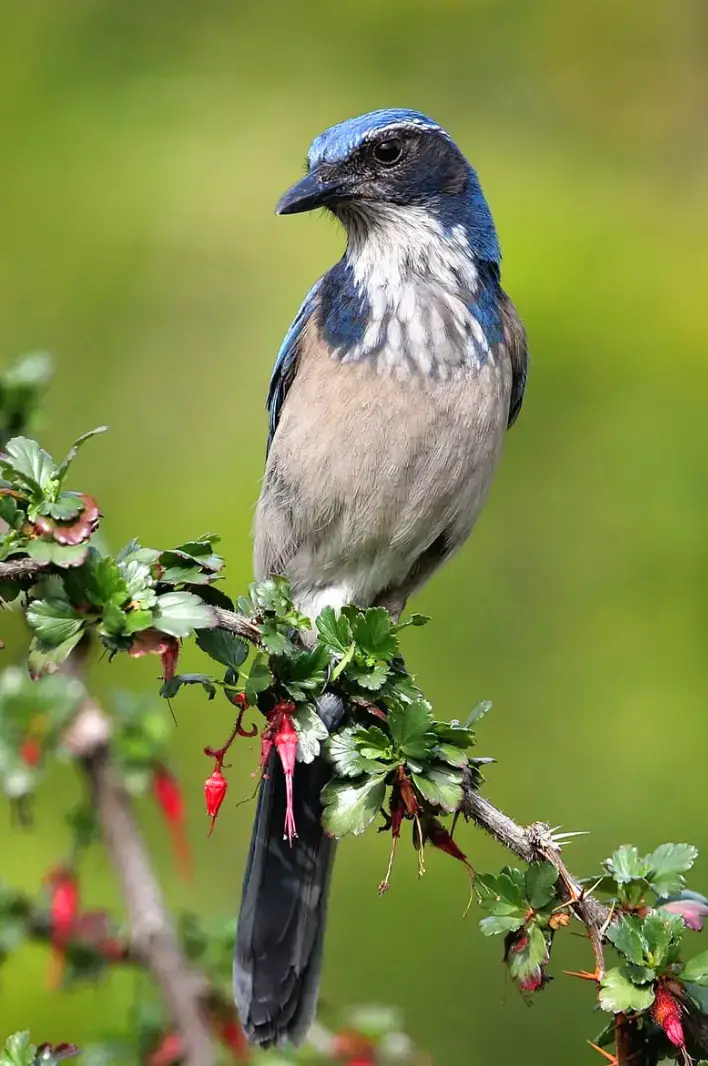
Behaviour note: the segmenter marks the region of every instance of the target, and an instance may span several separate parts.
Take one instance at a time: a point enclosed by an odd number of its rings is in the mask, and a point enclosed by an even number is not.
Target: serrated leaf
[[[435,758],[440,760],[454,767],[463,768],[468,765],[468,758],[465,751],[453,744],[445,743],[438,743],[434,749]]]
[[[363,614],[359,614],[352,620],[352,636],[357,645],[365,654],[373,659],[388,661],[396,655],[399,649],[399,643],[388,612],[383,608],[370,607]]]
[[[386,788],[384,776],[368,776],[359,781],[354,781],[335,779],[327,783],[321,793],[321,800],[323,805],[322,824],[327,833],[338,838],[350,833],[354,835],[360,835],[375,818],[385,799]]]
[[[164,698],[170,699],[177,695],[181,687],[192,685],[200,685],[207,694],[210,700],[214,698],[216,694],[216,686],[213,679],[210,675],[195,673],[186,673],[176,675],[162,684],[159,693]]]
[[[465,722],[465,727],[469,729],[480,721],[492,708],[492,702],[487,700],[479,702],[476,706],[469,714]]]
[[[649,868],[646,857],[640,858],[637,847],[629,845],[621,845],[604,864],[618,884],[625,884],[635,880],[640,880],[644,878]]]
[[[297,761],[310,764],[320,753],[321,746],[328,738],[329,734],[327,729],[314,708],[309,703],[300,706],[292,716],[292,720],[298,735]]]
[[[432,730],[433,721],[429,706],[425,701],[419,700],[406,706],[396,706],[391,709],[388,715],[387,723],[392,736],[398,748],[406,755],[414,759],[425,759],[435,746],[436,738]]]
[[[321,641],[333,652],[343,655],[347,652],[352,640],[351,624],[345,615],[337,615],[333,607],[325,607],[316,619],[315,624]]]
[[[522,914],[520,915],[489,915],[480,920],[480,929],[485,936],[504,934],[518,930],[524,923],[526,917]]]
[[[381,764],[376,761],[365,758],[360,751],[357,742],[357,737],[362,730],[358,725],[348,725],[330,736],[324,747],[325,754],[333,766],[337,777],[358,777],[363,773],[382,772]]]
[[[196,642],[200,649],[214,660],[231,669],[237,671],[245,661],[249,651],[247,643],[235,634],[222,629],[214,628],[213,629],[199,630],[196,634]]]
[[[36,538],[28,542],[26,548],[27,555],[36,562],[43,565],[55,565],[63,568],[78,567],[86,560],[88,552],[88,543],[73,545],[62,545],[51,539]]]
[[[632,963],[642,967],[645,963],[648,946],[642,932],[642,920],[632,915],[624,915],[618,922],[609,924],[606,934],[607,938],[621,954]]]
[[[680,976],[683,981],[703,987],[708,987],[708,950],[695,956],[686,963],[681,971]]]
[[[36,678],[43,674],[55,673],[71,653],[82,638],[84,631],[80,629],[65,641],[51,648],[45,648],[38,644],[36,640],[31,643],[27,659],[27,666],[31,676]]]
[[[56,599],[31,601],[27,608],[26,615],[27,621],[41,643],[49,647],[55,647],[67,641],[80,632],[84,625],[84,619],[67,601]]]
[[[8,1037],[0,1053],[0,1066],[33,1066],[37,1049],[30,1041],[29,1032],[19,1032]]]
[[[84,509],[84,503],[78,495],[74,493],[62,492],[54,502],[46,502],[40,509],[40,513],[48,515],[57,521],[67,521],[77,517]]]
[[[129,590],[120,569],[114,560],[107,556],[100,556],[94,549],[90,552],[82,574],[85,593],[89,601],[99,608],[103,608],[109,604],[120,607],[129,600]]]
[[[66,456],[57,469],[56,477],[59,482],[63,481],[68,471],[71,464],[78,453],[79,448],[89,439],[99,434],[106,432],[108,428],[107,426],[100,426],[86,432],[74,441]]]
[[[153,615],[153,625],[160,631],[176,637],[187,637],[196,629],[207,629],[216,626],[216,617],[212,609],[197,596],[190,592],[181,591],[168,593],[158,596]]]
[[[379,691],[386,681],[388,673],[386,663],[379,663],[363,666],[353,663],[346,671],[347,676],[356,682],[356,684],[368,691]]]
[[[525,894],[533,910],[538,910],[546,906],[556,896],[556,886],[558,879],[558,871],[551,863],[534,861],[529,864],[525,872]]]
[[[364,759],[392,761],[394,757],[390,738],[377,725],[365,728],[358,728],[356,734],[356,741],[358,749]]]
[[[653,911],[644,918],[641,928],[642,934],[647,945],[646,958],[646,963],[658,971],[677,960],[679,953],[684,931],[684,924],[680,916],[663,913],[659,911]]]
[[[530,922],[526,927],[522,946],[517,945],[515,950],[508,952],[507,963],[511,977],[518,981],[523,982],[539,971],[539,968],[548,962],[548,947],[544,934],[535,922]]]
[[[633,984],[623,972],[621,968],[617,967],[608,971],[600,983],[599,1002],[601,1008],[612,1013],[624,1013],[630,1011],[643,1011],[651,1007],[654,1000],[654,992],[652,986],[640,987]]]
[[[646,861],[649,868],[646,876],[652,888],[659,897],[669,895],[679,891],[684,887],[685,881],[683,874],[692,867],[698,855],[697,849],[692,845],[684,843],[675,844],[671,843],[665,843],[656,848],[650,855],[646,856]]]
[[[525,877],[523,872],[517,868],[505,867],[498,876],[487,874],[479,874],[476,879],[475,884],[476,889],[480,896],[480,904],[486,909],[492,910],[496,915],[509,915],[523,917],[528,913],[528,902],[525,896]]]
[[[51,456],[39,446],[37,442],[24,436],[17,436],[8,441],[0,455],[0,467],[12,481],[14,474],[36,493],[42,494],[56,478],[57,471]]]
[[[421,794],[427,801],[449,813],[456,811],[462,802],[463,796],[461,771],[451,768],[439,767],[427,768],[424,774],[412,773],[413,783]]]

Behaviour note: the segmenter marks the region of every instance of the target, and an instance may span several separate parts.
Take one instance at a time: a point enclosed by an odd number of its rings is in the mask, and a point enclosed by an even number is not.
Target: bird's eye
[[[402,142],[397,139],[385,139],[374,144],[373,151],[374,158],[380,163],[389,166],[398,162],[402,156],[403,150]]]

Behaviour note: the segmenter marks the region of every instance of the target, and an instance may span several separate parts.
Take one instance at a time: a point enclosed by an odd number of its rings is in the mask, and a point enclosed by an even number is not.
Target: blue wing
[[[270,381],[267,399],[267,407],[269,414],[269,426],[268,449],[270,448],[278,423],[282,406],[295,374],[300,342],[304,328],[315,310],[317,303],[317,297],[323,281],[321,277],[311,288],[286,334],[279,351]]]

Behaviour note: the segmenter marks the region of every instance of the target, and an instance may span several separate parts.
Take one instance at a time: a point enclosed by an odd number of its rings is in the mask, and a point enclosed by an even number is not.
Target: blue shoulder
[[[267,407],[269,414],[269,428],[268,447],[269,449],[278,424],[282,406],[295,374],[300,342],[304,328],[316,309],[318,296],[324,279],[320,278],[313,286],[305,298],[280,347],[271,378],[267,398]]]

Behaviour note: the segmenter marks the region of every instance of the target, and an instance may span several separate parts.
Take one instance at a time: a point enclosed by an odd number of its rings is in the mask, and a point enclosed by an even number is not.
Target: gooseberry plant
[[[0,783],[21,818],[30,819],[32,796],[53,759],[76,759],[84,769],[89,790],[85,801],[67,814],[73,841],[72,854],[49,871],[39,904],[8,887],[0,889],[0,957],[7,957],[27,936],[45,940],[52,954],[51,980],[66,985],[118,965],[151,970],[167,994],[171,983],[147,948],[105,914],[81,909],[78,871],[81,854],[99,839],[114,841],[102,775],[106,762],[133,796],[151,792],[168,820],[180,865],[189,866],[182,793],[167,750],[172,719],[148,700],[119,695],[110,710],[96,707],[83,684],[83,664],[94,648],[128,656],[158,655],[163,669],[159,693],[173,708],[185,686],[199,686],[207,701],[224,697],[233,710],[233,729],[218,747],[204,743],[212,767],[204,787],[211,832],[228,793],[226,754],[238,738],[261,736],[260,774],[284,773],[288,802],[282,830],[293,848],[299,846],[291,796],[298,786],[298,764],[326,759],[331,775],[321,794],[323,829],[333,837],[356,836],[374,826],[391,836],[389,864],[378,891],[390,890],[394,857],[406,824],[423,874],[427,846],[444,852],[463,866],[482,914],[481,932],[502,939],[501,956],[523,995],[531,996],[548,985],[555,937],[576,919],[584,925],[592,948],[593,968],[581,972],[608,1024],[592,1043],[612,1063],[650,1066],[664,1060],[704,1062],[708,1051],[708,951],[692,956],[689,939],[708,915],[708,899],[687,889],[685,879],[698,854],[689,844],[662,844],[644,857],[632,846],[619,847],[594,877],[578,879],[564,865],[564,837],[542,822],[521,828],[482,796],[486,758],[476,755],[476,729],[490,705],[483,702],[463,721],[438,718],[401,658],[400,633],[428,621],[418,614],[395,622],[382,607],[327,609],[311,620],[296,610],[285,578],[274,575],[234,601],[218,586],[225,571],[216,536],[207,533],[168,549],[146,548],[135,538],[114,556],[104,545],[100,508],[94,496],[71,488],[77,449],[102,429],[81,435],[59,464],[20,428],[16,386],[21,366],[0,383],[0,421],[8,424],[0,453],[0,601],[23,614],[31,637],[25,662],[0,674]],[[183,958],[203,975],[196,1019],[236,1057],[247,1055],[229,993],[233,924],[208,927],[191,915],[180,918],[175,942]],[[133,1060],[157,1065],[217,1062],[180,1012],[169,1012],[156,995],[140,997],[141,1016],[129,1020]],[[474,823],[492,834],[522,861],[493,874],[476,871],[455,837],[460,820]],[[341,1061],[383,1063],[395,1058],[386,1039],[353,1029],[333,1037],[326,1051]],[[76,1049],[34,1048],[21,1033],[8,1041],[0,1066],[54,1061]],[[180,672],[181,645],[192,638],[205,657],[203,672]],[[330,733],[320,712],[327,698],[337,698],[345,708],[344,720]],[[36,361],[24,397],[29,411],[37,389]],[[416,1061],[411,1042],[404,1042],[403,1061]],[[127,1053],[117,1037],[104,1054]]]

